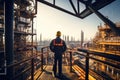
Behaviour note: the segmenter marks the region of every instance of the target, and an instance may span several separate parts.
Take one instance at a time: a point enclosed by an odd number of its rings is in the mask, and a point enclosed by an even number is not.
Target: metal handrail
[[[93,57],[89,56],[91,54],[97,56],[104,57],[105,58],[112,59],[112,60],[120,62],[119,58],[120,60],[120,56],[115,55],[111,54],[107,54],[105,53],[92,51],[85,49],[79,49],[75,52],[77,53],[85,57],[86,57],[86,61],[85,65],[86,63],[85,68],[86,73],[85,76],[85,80],[89,80],[88,73],[89,75],[89,59],[92,59],[100,62],[111,66],[116,68],[120,69],[120,66],[118,65],[114,65],[116,64],[112,63],[98,59],[97,59]],[[79,53],[81,52],[84,52],[84,54]]]
[[[43,57],[44,49],[47,49],[47,53],[49,50],[49,46],[44,46],[46,47],[41,48],[41,53],[42,51],[41,58],[41,69],[43,72],[43,64],[44,66],[43,61]]]
[[[86,49],[79,49],[77,50],[85,53],[87,53],[92,54],[98,56],[104,57],[110,59],[117,61],[119,61],[120,63],[120,56],[115,55],[113,54],[109,54],[102,52],[91,51]]]
[[[10,65],[6,66],[6,68],[7,68],[19,65],[20,64],[28,61],[32,59],[34,57],[26,59],[25,59],[16,63],[14,63]]]
[[[30,58],[22,60],[22,61],[17,62],[10,65],[4,66],[1,68],[7,68],[14,67],[22,63],[24,63],[31,60],[31,66],[26,69],[20,73],[14,76],[12,79],[16,79],[15,78],[20,76],[24,73],[30,70],[31,68],[31,80],[34,80],[34,65],[35,67],[34,63],[34,59],[35,57],[30,57]],[[39,56],[41,55],[37,55],[36,57]],[[41,62],[40,60],[39,64]]]

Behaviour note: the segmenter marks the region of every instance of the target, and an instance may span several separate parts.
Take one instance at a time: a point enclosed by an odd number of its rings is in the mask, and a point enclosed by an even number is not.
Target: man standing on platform
[[[51,41],[50,45],[50,49],[53,53],[54,51],[54,60],[53,69],[53,73],[52,73],[54,77],[56,77],[57,65],[57,61],[58,63],[58,76],[61,77],[62,77],[62,55],[66,50],[66,46],[65,41],[60,38],[61,36],[61,32],[59,31],[57,31],[56,36],[56,38]]]

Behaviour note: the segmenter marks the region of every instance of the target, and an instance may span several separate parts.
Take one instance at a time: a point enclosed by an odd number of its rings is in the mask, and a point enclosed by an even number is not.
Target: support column
[[[34,35],[33,30],[33,17],[31,18],[32,22],[32,55],[31,66],[32,66],[31,73],[31,79],[34,80],[34,57],[35,55],[33,49],[34,48],[33,45],[34,45],[33,38],[33,33]]]
[[[5,0],[5,51],[7,63],[7,65],[9,65],[13,63],[13,57],[14,53],[13,46],[14,39],[13,32],[13,26],[14,12],[13,14],[14,8],[14,0]],[[8,69],[7,67],[7,72],[6,76],[7,80],[12,80],[13,76],[14,78],[13,67],[9,67]]]

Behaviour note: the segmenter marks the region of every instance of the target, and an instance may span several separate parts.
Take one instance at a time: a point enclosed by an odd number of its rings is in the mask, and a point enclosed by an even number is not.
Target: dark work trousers
[[[53,70],[55,75],[57,71],[57,68],[58,68],[58,75],[60,76],[62,73],[62,53],[55,53],[54,55],[54,59]],[[57,62],[58,63],[58,67],[57,66]]]

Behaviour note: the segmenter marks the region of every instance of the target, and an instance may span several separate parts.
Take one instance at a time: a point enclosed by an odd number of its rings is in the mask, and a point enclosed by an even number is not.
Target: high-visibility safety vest
[[[60,43],[56,43],[56,42],[55,38],[53,41],[53,45],[56,46],[63,46],[63,41],[61,39]]]

